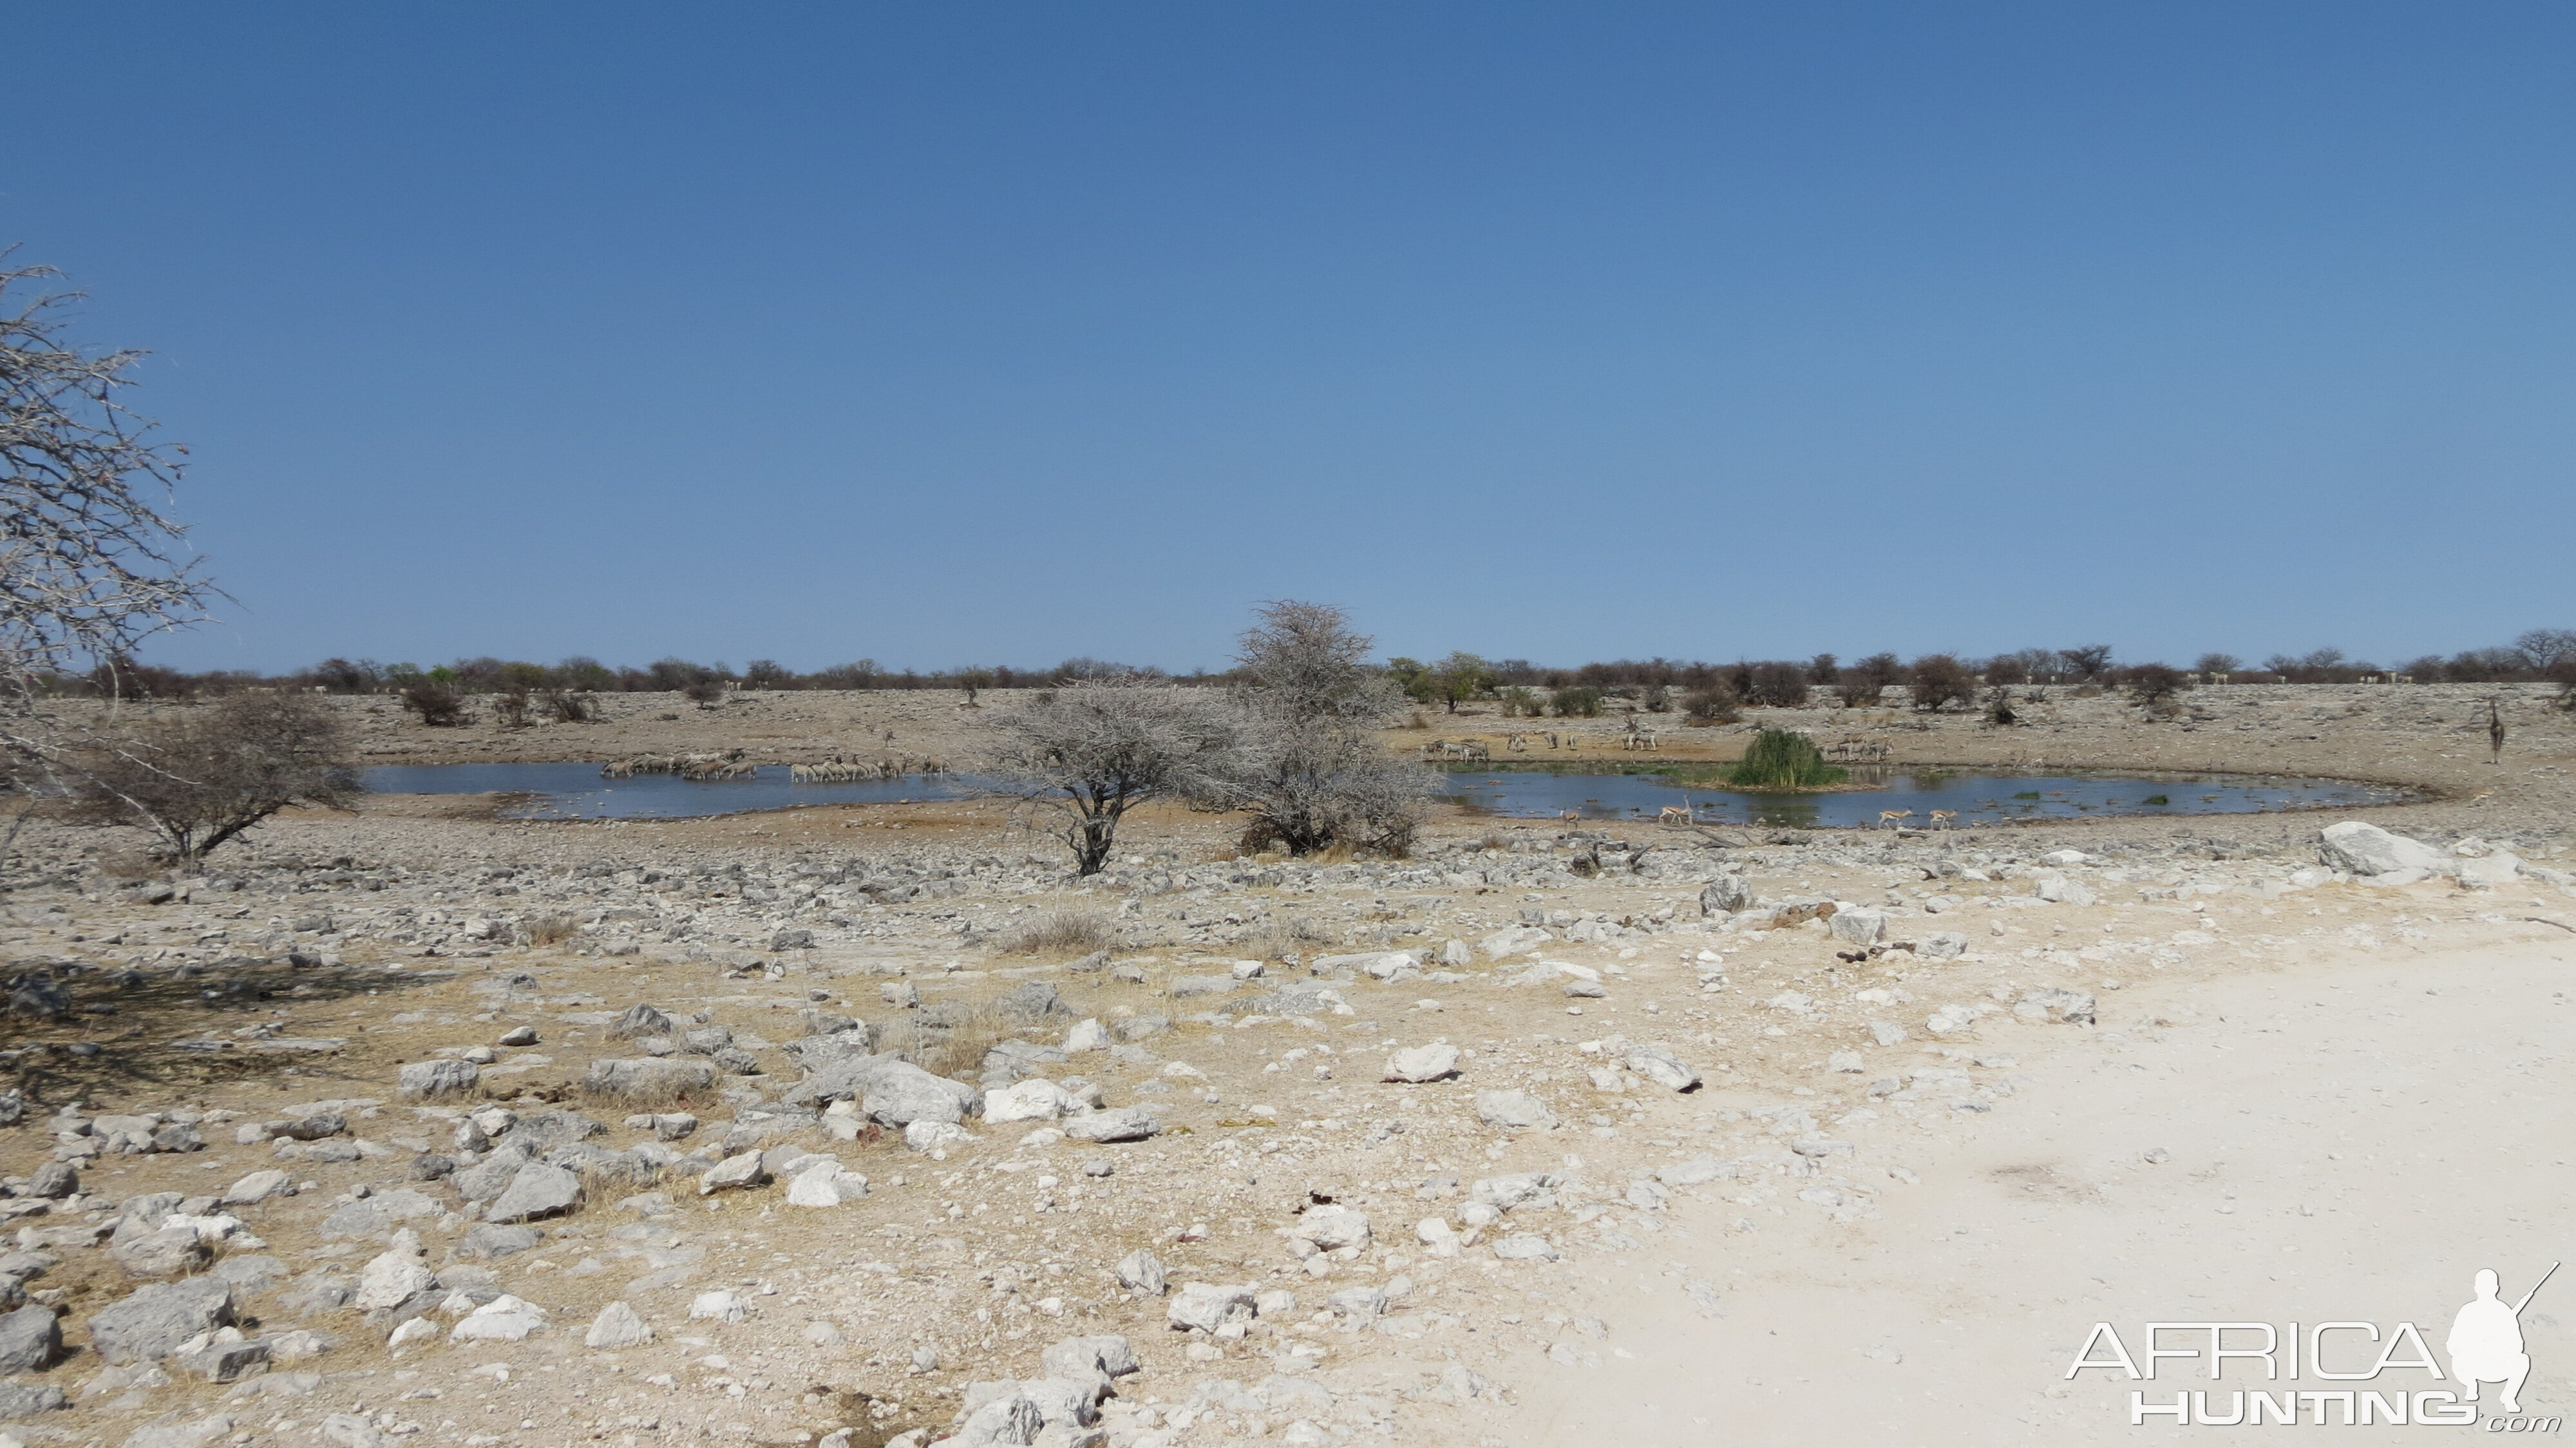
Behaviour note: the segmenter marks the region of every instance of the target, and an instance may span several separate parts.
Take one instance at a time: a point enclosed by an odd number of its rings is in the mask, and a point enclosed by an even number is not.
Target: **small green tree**
[[[1601,689],[1588,686],[1573,686],[1554,690],[1550,696],[1549,705],[1551,712],[1560,717],[1595,717],[1601,713],[1603,697]]]
[[[1493,672],[1482,657],[1467,652],[1457,651],[1443,658],[1432,672],[1434,694],[1444,703],[1446,712],[1455,713],[1460,701],[1478,696],[1491,686]]]

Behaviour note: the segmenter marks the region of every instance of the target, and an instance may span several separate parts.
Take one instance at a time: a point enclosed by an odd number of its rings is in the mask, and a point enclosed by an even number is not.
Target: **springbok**
[[[1912,810],[1899,811],[1891,810],[1880,811],[1878,818],[1881,824],[1890,828],[1898,828],[1899,822],[1912,817]]]
[[[1931,810],[1928,816],[1929,827],[1935,829],[1953,828],[1956,815],[1956,810]]]
[[[1690,826],[1695,822],[1694,813],[1685,794],[1683,805],[1668,805],[1660,808],[1657,820],[1658,826]]]
[[[1571,823],[1580,822],[1582,817],[1579,810],[1569,809],[1560,812],[1561,820]]]

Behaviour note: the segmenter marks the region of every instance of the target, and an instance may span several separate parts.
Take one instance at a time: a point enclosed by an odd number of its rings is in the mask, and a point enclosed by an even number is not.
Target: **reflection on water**
[[[750,779],[694,782],[667,775],[647,775],[615,780],[602,780],[599,763],[481,764],[379,767],[363,772],[368,789],[388,793],[507,793],[533,796],[502,811],[508,818],[681,818],[775,809],[801,804],[887,803],[966,798],[979,792],[975,781],[959,776],[906,775],[896,779],[827,784],[794,784],[788,766],[764,766]]]
[[[1853,769],[1850,776],[1867,790],[1806,794],[1779,794],[1679,786],[1662,775],[1592,775],[1521,771],[1451,775],[1443,797],[1484,813],[1520,817],[1560,816],[1570,811],[1588,819],[1655,819],[1665,807],[1687,805],[1695,822],[1812,827],[1880,827],[1889,812],[1905,827],[2096,815],[2227,814],[2376,805],[2405,799],[2404,791],[2354,782],[2280,776],[2015,776],[1933,770]],[[1953,817],[1935,821],[1935,810]]]

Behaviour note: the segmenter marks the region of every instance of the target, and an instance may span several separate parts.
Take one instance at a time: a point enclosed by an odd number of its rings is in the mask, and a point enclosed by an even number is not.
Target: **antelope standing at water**
[[[1694,812],[1685,793],[1683,804],[1678,806],[1668,805],[1661,808],[1657,818],[1658,826],[1691,826],[1695,821]]]
[[[1928,816],[1929,827],[1935,829],[1953,828],[1956,815],[1956,810],[1931,810]]]
[[[1913,811],[1909,810],[1898,811],[1894,810],[1885,810],[1880,812],[1878,818],[1881,824],[1892,829],[1899,827],[1900,822],[1912,817]]]

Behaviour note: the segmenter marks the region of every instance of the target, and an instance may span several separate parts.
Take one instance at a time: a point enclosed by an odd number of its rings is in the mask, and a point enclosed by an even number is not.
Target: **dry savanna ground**
[[[1886,743],[1896,762],[2313,774],[2409,785],[2420,799],[2353,815],[2424,844],[2440,868],[2370,881],[2320,860],[2323,815],[2086,819],[1940,833],[1681,830],[1442,816],[1407,861],[1241,858],[1225,820],[1170,809],[1132,820],[1107,874],[1070,880],[1058,845],[999,803],[826,807],[678,822],[509,822],[474,797],[378,797],[356,814],[285,817],[187,878],[150,873],[113,834],[38,826],[25,837],[5,930],[18,1012],[1,1056],[24,1110],[0,1135],[2,1433],[31,1444],[744,1443],[1477,1444],[2077,1441],[2128,1436],[2127,1383],[2062,1371],[2093,1320],[2411,1318],[2429,1325],[2464,1301],[2467,1272],[2565,1256],[2544,1211],[2560,1169],[2514,1144],[2543,1129],[2576,923],[2566,828],[2576,731],[2540,691],[2507,691],[2505,760],[2487,763],[2482,689],[2204,688],[2178,721],[2058,690],[2013,730],[1892,710],[1758,714],[1736,729],[1658,729],[1662,756],[1731,758],[1758,722]],[[973,719],[954,695],[774,694],[703,710],[670,697],[618,696],[597,725],[424,730],[376,700],[352,701],[369,761],[576,760],[735,747],[766,763],[892,753],[970,763]],[[2576,1343],[2535,1307],[2525,1408],[2566,1411]],[[1391,747],[1506,735],[1524,723],[1471,713],[1389,733]],[[1609,718],[1579,722],[1578,758],[1628,760]],[[2407,1213],[2395,1254],[2347,1249]]]

